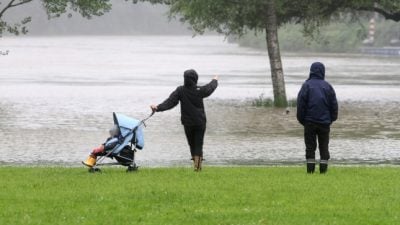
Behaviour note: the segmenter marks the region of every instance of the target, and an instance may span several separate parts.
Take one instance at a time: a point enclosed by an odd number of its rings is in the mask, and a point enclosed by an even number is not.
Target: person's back
[[[310,76],[308,80],[304,83],[298,95],[298,105],[297,118],[299,122],[303,124],[307,121],[322,124],[330,124],[337,119],[337,113],[338,113],[336,96],[335,92],[333,88],[329,83],[325,81],[325,69],[322,63],[317,62],[317,63],[312,64],[310,71]]]
[[[206,114],[204,108],[203,98],[207,97],[214,91],[217,86],[217,80],[213,80],[208,84],[204,86],[198,87],[197,84],[197,75],[194,70],[185,71],[184,80],[185,80],[184,85],[177,88],[180,102],[181,106],[181,120],[183,125],[191,126],[200,125],[204,125],[206,122]]]
[[[175,91],[171,93],[169,97],[163,102],[157,106],[153,105],[151,106],[152,110],[159,112],[168,110],[174,107],[180,102],[181,112],[181,121],[184,128],[187,140],[190,147],[191,154],[194,161],[194,166],[196,171],[201,170],[201,162],[203,155],[203,149],[202,151],[204,135],[206,127],[206,114],[204,108],[203,98],[210,96],[218,86],[217,76],[209,83],[203,86],[197,86],[198,75],[196,71],[192,69],[184,71],[184,85],[177,87]]]
[[[306,148],[307,172],[309,173],[313,173],[315,168],[315,152],[317,145],[317,136],[319,147],[321,160],[320,163],[320,172],[323,173],[327,172],[328,162],[330,156],[328,148],[329,142],[330,125],[337,119],[338,113],[338,106],[334,89],[329,83],[325,81],[325,68],[323,64],[319,62],[311,64],[309,79],[303,84],[301,89],[299,92],[297,100],[297,119],[304,127],[304,136]]]

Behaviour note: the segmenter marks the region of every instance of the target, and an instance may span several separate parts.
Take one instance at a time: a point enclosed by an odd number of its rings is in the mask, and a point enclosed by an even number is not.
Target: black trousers
[[[307,122],[304,126],[304,137],[306,148],[306,158],[307,162],[315,162],[315,153],[317,146],[317,141],[318,139],[318,144],[320,155],[321,162],[326,162],[330,159],[329,148],[328,146],[329,144],[330,125],[319,124],[315,123]]]
[[[193,157],[195,156],[199,156],[203,157],[203,144],[206,127],[205,125],[202,125],[198,126],[184,126],[185,133],[186,135],[187,141],[190,147],[191,156]]]

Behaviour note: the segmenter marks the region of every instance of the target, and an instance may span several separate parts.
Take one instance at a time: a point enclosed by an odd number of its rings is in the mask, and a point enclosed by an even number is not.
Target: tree
[[[107,12],[111,9],[111,5],[108,0],[41,0],[41,5],[42,3],[44,9],[50,18],[58,17],[67,12],[68,11],[78,12],[82,16],[89,19],[93,16],[100,16]],[[21,34],[25,34],[29,31],[26,26],[31,20],[31,17],[28,15],[19,22],[15,23],[11,23],[4,20],[5,13],[11,10],[15,7],[32,3],[32,0],[8,0],[7,4],[0,2],[0,37],[6,32],[17,35]],[[72,16],[71,12],[68,16]]]
[[[251,29],[258,31],[266,31],[266,40],[268,49],[272,80],[275,106],[283,107],[287,106],[287,102],[284,78],[277,34],[279,23],[277,11],[278,6],[274,0],[168,0],[164,1],[160,0],[149,0],[153,3],[162,3],[170,5],[170,17],[177,15],[181,16],[181,20],[190,24],[195,31],[201,34],[207,29],[215,30],[226,35],[241,35]]]
[[[276,2],[273,0],[223,0],[216,1],[212,0],[194,0],[190,1],[179,0],[172,1],[171,10],[171,15],[182,14],[182,20],[190,23],[196,32],[203,33],[207,28],[215,30],[226,35],[241,35],[250,29],[258,31],[262,30],[266,31],[266,39],[270,65],[274,99],[274,105],[280,107],[287,107],[287,102],[285,84],[279,46],[277,29],[279,25]]]
[[[386,0],[267,0],[132,0],[133,3],[142,2],[150,2],[156,4],[167,4],[170,8],[170,18],[179,15],[183,22],[188,22],[196,32],[202,34],[207,29],[215,30],[226,35],[241,35],[251,30],[256,32],[265,30],[274,97],[274,105],[283,107],[287,105],[284,77],[279,47],[277,28],[286,23],[300,23],[304,25],[304,34],[311,36],[322,25],[331,21],[333,17],[345,13],[356,15],[361,11],[376,11],[388,19],[400,21],[400,1]],[[107,0],[40,0],[50,18],[57,17],[70,10],[80,13],[84,17],[89,18],[93,15],[100,16],[111,9],[111,3]],[[4,31],[16,34],[28,32],[25,26],[32,19],[26,16],[21,22],[11,25],[3,20],[4,13],[14,7],[32,2],[32,0],[8,0],[8,4],[0,11],[0,37]]]
[[[383,16],[385,19],[392,20],[398,22],[400,21],[400,1],[394,0],[355,0],[347,1],[341,0],[342,5],[338,7],[339,9],[346,10],[351,10],[353,14],[356,14],[361,11],[376,12]]]
[[[31,17],[25,17],[20,23],[16,23],[12,25],[11,25],[2,19],[6,11],[10,10],[11,8],[19,6],[25,4],[29,3],[33,0],[22,0],[18,2],[14,1],[16,0],[12,0],[0,10],[0,37],[2,36],[3,32],[7,31],[8,32],[17,35],[20,33],[24,33],[23,34],[27,33],[27,28],[26,30],[25,24],[29,23],[31,21]],[[0,1],[0,7],[2,3]]]
[[[280,25],[287,23],[301,23],[304,27],[304,34],[311,37],[317,32],[319,27],[331,21],[334,16],[338,16],[341,13],[350,13],[356,15],[361,11],[374,11],[382,14],[385,18],[400,21],[400,1],[386,0],[321,0],[317,1],[313,0],[133,0],[133,4],[139,1],[146,1],[154,4],[159,3],[170,5],[170,16],[172,17],[177,15],[181,16],[181,21],[189,23],[195,31],[201,34],[207,29],[210,29],[226,35],[241,35],[249,31],[265,31],[266,35],[266,40],[270,64],[275,106],[287,106],[284,78],[278,40],[277,30]]]

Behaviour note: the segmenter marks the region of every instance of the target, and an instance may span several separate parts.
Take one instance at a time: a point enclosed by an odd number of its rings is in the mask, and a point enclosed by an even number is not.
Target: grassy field
[[[316,174],[306,175],[303,167],[208,167],[198,174],[187,168],[169,168],[141,169],[137,172],[127,174],[123,168],[105,168],[101,174],[90,174],[84,168],[42,167],[0,167],[0,224],[14,225],[19,224],[153,224],[315,224],[400,224],[400,167],[334,167],[325,175]]]

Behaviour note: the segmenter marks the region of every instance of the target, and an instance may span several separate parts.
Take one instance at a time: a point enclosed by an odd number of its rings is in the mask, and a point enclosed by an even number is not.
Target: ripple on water
[[[77,165],[85,158],[92,148],[103,142],[112,123],[112,112],[120,112],[139,119],[149,115],[149,105],[161,102],[178,85],[182,84],[182,71],[187,68],[198,69],[200,85],[208,82],[215,73],[220,75],[220,85],[215,93],[206,102],[208,121],[205,148],[206,163],[215,165],[228,164],[268,164],[299,163],[304,161],[303,129],[295,119],[295,107],[288,116],[281,109],[252,107],[249,98],[254,99],[262,94],[266,97],[273,97],[266,53],[223,42],[223,37],[208,36],[195,38],[166,36],[162,37],[92,37],[68,37],[2,38],[3,46],[9,46],[12,53],[0,60],[0,163],[47,164]],[[339,120],[332,126],[330,150],[333,160],[338,163],[399,162],[400,118],[400,75],[400,61],[396,58],[380,58],[340,55],[284,54],[283,58],[287,94],[290,99],[295,98],[302,83],[308,77],[309,65],[315,61],[322,61],[326,66],[327,79],[335,88],[340,104]],[[147,166],[172,165],[189,165],[189,152],[179,117],[179,107],[170,111],[157,114],[148,121],[145,131],[145,149],[138,152],[138,162]]]
[[[298,124],[295,117],[295,107],[290,114],[286,115],[282,109],[252,107],[250,103],[243,102],[236,104],[218,100],[206,101],[208,121],[204,150],[207,164],[222,165],[226,164],[253,165],[299,163],[304,161],[304,147],[302,127]],[[92,148],[103,142],[107,134],[107,129],[112,123],[111,111],[88,116],[77,114],[68,110],[40,114],[46,120],[37,120],[29,125],[28,115],[22,116],[28,111],[18,112],[19,107],[6,107],[2,104],[1,119],[2,125],[0,129],[2,137],[0,152],[0,163],[19,163],[26,164],[42,162],[76,165],[89,153]],[[400,112],[396,109],[399,103],[392,103],[376,104],[347,102],[340,105],[340,119],[332,126],[330,148],[332,160],[338,163],[388,162],[395,163],[399,161],[399,153],[400,139],[399,135],[400,119]],[[138,152],[138,163],[148,166],[173,165],[186,165],[190,163],[188,149],[179,117],[179,109],[176,108],[168,112],[158,113],[148,121],[148,125],[145,129],[145,149]],[[146,113],[137,113],[138,117],[144,117]],[[33,114],[30,118],[37,116]]]

